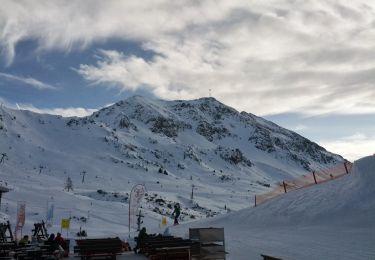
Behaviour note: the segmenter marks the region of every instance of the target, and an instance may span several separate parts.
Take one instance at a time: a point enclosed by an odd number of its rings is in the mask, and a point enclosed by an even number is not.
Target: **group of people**
[[[50,245],[54,255],[59,259],[63,258],[63,257],[68,255],[68,246],[65,240],[62,236],[61,233],[57,233],[55,237],[55,235],[53,232],[45,243]]]
[[[68,255],[68,246],[65,240],[62,236],[61,233],[57,233],[56,236],[53,232],[45,243],[51,245],[51,250],[53,250],[53,254],[59,259],[63,258],[63,257]],[[136,253],[140,246],[145,239],[148,235],[146,231],[146,228],[143,227],[140,231],[138,236],[136,248],[135,246],[134,250]],[[172,217],[174,217],[174,225],[178,225],[179,224],[178,220],[181,213],[181,211],[179,203],[174,204],[174,209],[172,213]],[[26,244],[30,243],[28,234],[26,235],[18,242],[20,246],[26,245]],[[129,245],[130,244],[126,243],[123,246],[125,251],[131,250]],[[169,235],[169,228],[167,228],[164,234],[165,235]],[[35,240],[35,237],[31,238]]]
[[[47,241],[45,241],[45,245],[50,245],[53,255],[58,259],[62,259],[63,257],[68,255],[68,247],[67,243],[60,233],[56,233],[56,237],[54,233],[51,233]],[[28,235],[24,235],[23,237],[18,243],[19,246],[25,246],[28,244],[32,244],[34,243],[41,242],[36,240],[36,237],[32,237],[32,238],[31,242]]]

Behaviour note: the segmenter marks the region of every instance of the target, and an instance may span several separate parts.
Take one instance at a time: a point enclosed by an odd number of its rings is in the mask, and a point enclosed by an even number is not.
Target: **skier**
[[[178,225],[179,224],[178,222],[178,218],[180,215],[180,207],[179,203],[176,203],[174,206],[174,210],[172,214],[172,217],[174,214],[174,225]]]

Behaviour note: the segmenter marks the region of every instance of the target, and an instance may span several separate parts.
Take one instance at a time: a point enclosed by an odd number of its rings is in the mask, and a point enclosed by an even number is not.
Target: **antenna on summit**
[[[211,97],[211,89],[209,89],[209,97]]]

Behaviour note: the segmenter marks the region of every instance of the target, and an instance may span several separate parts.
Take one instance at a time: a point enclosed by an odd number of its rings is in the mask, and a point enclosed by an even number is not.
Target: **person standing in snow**
[[[134,247],[134,252],[137,254],[143,245],[143,244],[145,240],[148,236],[147,231],[146,233],[146,229],[144,226],[140,231],[137,238],[137,244],[135,248]]]
[[[178,217],[179,217],[181,212],[179,203],[176,203],[174,206],[174,210],[172,214],[172,217],[174,214],[174,225],[178,225],[179,224],[178,221]]]

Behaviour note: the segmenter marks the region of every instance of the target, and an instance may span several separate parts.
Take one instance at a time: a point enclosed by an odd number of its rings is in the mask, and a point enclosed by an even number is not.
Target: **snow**
[[[367,218],[374,205],[371,200],[356,199],[355,194],[373,194],[373,191],[356,190],[355,188],[367,184],[354,174],[323,184],[277,198],[256,208],[247,208],[253,205],[254,195],[268,191],[281,180],[306,174],[306,169],[297,161],[290,158],[293,153],[314,168],[329,168],[343,162],[343,158],[328,152],[296,134],[251,114],[240,113],[212,99],[203,99],[188,101],[172,101],[152,100],[141,97],[133,97],[96,112],[91,116],[83,118],[69,118],[8,109],[3,106],[0,110],[0,154],[5,152],[8,156],[0,165],[0,180],[12,190],[3,195],[0,219],[9,219],[14,228],[18,201],[26,201],[26,222],[22,233],[30,234],[34,223],[46,219],[47,201],[53,200],[55,204],[54,220],[50,232],[59,232],[61,218],[72,217],[71,229],[64,236],[74,237],[81,226],[92,237],[115,236],[128,240],[128,198],[131,188],[136,184],[145,184],[148,193],[142,204],[145,225],[156,232],[162,232],[160,225],[162,216],[167,216],[168,222],[172,224],[172,205],[177,202],[182,205],[182,225],[174,231],[186,237],[189,225],[209,226],[214,225],[225,226],[230,259],[246,259],[244,253],[257,257],[266,251],[294,258],[295,250],[281,241],[284,240],[298,244],[308,241],[312,244],[327,240],[339,233],[338,240],[345,245],[353,240],[344,234],[351,234],[359,249],[362,234],[370,243]],[[160,116],[177,125],[191,125],[191,128],[179,128],[174,138],[151,130],[153,121]],[[196,126],[203,120],[214,128],[221,129],[226,128],[230,135],[220,136],[214,134],[211,141],[196,132]],[[240,149],[244,157],[251,161],[252,167],[244,163],[234,164],[223,159],[222,153]],[[273,142],[274,138],[282,143],[271,152],[257,148],[255,142]],[[63,186],[69,176],[72,180],[74,191],[66,191]],[[313,159],[316,154],[319,159],[325,156],[332,157],[332,161],[326,162]],[[119,124],[122,119],[128,119],[129,127],[121,128]],[[257,128],[260,134],[252,143],[249,139]],[[168,175],[157,173],[160,166],[167,170]],[[314,153],[302,150],[298,147],[310,147]],[[356,166],[352,172],[362,172],[366,170]],[[193,202],[190,197],[193,183],[195,187]],[[197,221],[213,215],[223,215],[220,217]],[[341,230],[340,225],[352,226],[352,229]],[[353,208],[366,212],[358,216]],[[326,234],[322,238],[314,227]],[[135,226],[133,222],[131,235],[135,234]],[[311,200],[308,209],[306,205],[308,198]],[[267,183],[272,186],[268,188],[261,183]],[[278,241],[276,234],[283,238]],[[327,227],[338,226],[334,230]],[[332,223],[332,217],[337,219]]]
[[[225,227],[227,250],[229,254],[228,259],[260,259],[260,254],[266,254],[285,259],[346,259],[350,260],[359,259],[367,260],[375,258],[375,156],[368,156],[355,162],[351,174],[332,181],[288,193],[254,208],[250,208],[222,216],[176,227],[172,229],[172,233],[185,236],[189,227]]]

